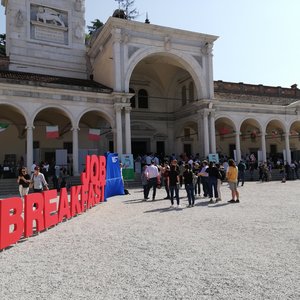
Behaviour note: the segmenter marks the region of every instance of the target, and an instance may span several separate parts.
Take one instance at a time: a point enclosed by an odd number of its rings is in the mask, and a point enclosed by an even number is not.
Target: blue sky
[[[275,86],[289,87],[296,82],[300,86],[300,40],[299,36],[300,20],[299,14],[300,10],[300,0],[294,0],[181,0],[135,0],[135,6],[141,15],[135,20],[144,22],[147,11],[151,24],[159,25],[215,35],[219,37],[214,46],[214,80],[218,80]],[[118,6],[118,2],[114,0],[86,0],[86,25],[90,25],[91,21],[98,19],[105,23],[108,18]],[[5,33],[4,10],[1,6],[0,15],[0,33]]]

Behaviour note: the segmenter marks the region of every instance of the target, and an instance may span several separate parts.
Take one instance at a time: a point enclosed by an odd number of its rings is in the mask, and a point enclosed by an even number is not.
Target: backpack
[[[221,170],[221,168],[218,173],[219,173],[218,176],[219,174],[218,179],[221,179],[221,181],[224,181],[226,177],[226,175],[225,170]]]

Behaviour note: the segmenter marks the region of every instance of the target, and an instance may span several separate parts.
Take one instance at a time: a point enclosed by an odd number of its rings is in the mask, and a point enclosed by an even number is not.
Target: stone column
[[[125,107],[125,150],[126,154],[131,154],[131,129],[130,116],[130,112],[132,108],[130,106],[126,106],[128,107]]]
[[[216,142],[215,125],[215,111],[211,111],[210,114],[210,142],[210,147],[211,153],[216,153]]]
[[[196,153],[199,152],[201,158],[202,157],[204,156],[204,149],[202,140],[203,134],[203,127],[202,116],[202,112],[203,111],[199,110],[197,112],[197,124],[198,136],[197,134],[198,140],[198,151],[196,151]]]
[[[74,176],[78,176],[79,175],[79,171],[78,150],[78,132],[79,128],[75,127],[71,128],[72,133],[72,137],[73,157],[73,174]]]
[[[206,157],[208,156],[210,147],[209,142],[209,134],[208,117],[209,111],[206,109],[204,109],[203,112],[203,121],[204,139],[204,156]]]
[[[235,135],[236,149],[236,162],[239,163],[241,159],[241,154],[240,139],[240,133],[238,130]]]
[[[123,154],[123,141],[122,134],[123,136],[122,127],[122,115],[121,117],[122,106],[118,104],[115,104],[114,107],[115,107],[116,117],[116,147],[118,155]]]
[[[262,156],[263,162],[266,162],[267,161],[266,148],[266,136],[265,132],[262,132],[261,134],[261,138],[262,152]]]
[[[214,89],[213,70],[213,43],[207,43],[203,46],[202,50],[202,54],[204,54],[206,63],[206,74],[207,86],[207,98],[212,99],[214,98]]]
[[[121,72],[122,68],[119,66],[123,65],[121,63],[121,29],[119,28],[115,28],[113,31],[113,60],[114,66],[115,82],[114,91],[121,91],[122,89],[122,83]]]
[[[33,163],[33,132],[34,126],[29,125],[29,126],[24,127],[26,128],[27,138],[27,168],[29,173],[30,173],[31,167]]]
[[[290,145],[289,138],[289,134],[288,132],[284,134],[285,138],[285,143],[286,157],[287,163],[290,164],[291,162],[291,158]]]

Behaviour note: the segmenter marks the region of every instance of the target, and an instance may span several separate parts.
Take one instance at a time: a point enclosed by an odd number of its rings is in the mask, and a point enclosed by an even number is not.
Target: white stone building
[[[56,150],[67,150],[74,174],[78,174],[83,169],[83,158],[88,152],[101,154],[107,151],[138,154],[147,152],[199,154],[200,158],[217,152],[231,156],[235,153],[236,160],[253,152],[259,160],[264,161],[269,157],[281,156],[290,163],[292,156],[298,159],[300,124],[299,115],[300,107],[298,103],[300,96],[299,90],[295,87],[288,89],[238,83],[213,82],[213,47],[217,37],[210,35],[110,17],[102,28],[96,32],[87,47],[85,41],[84,0],[0,0],[6,11],[7,57],[1,58],[0,71],[0,124],[9,124],[7,129],[0,133],[0,163],[5,160],[18,160],[23,157],[28,167],[35,161],[55,159]],[[45,131],[48,125],[59,126],[59,139],[47,139]],[[90,128],[101,129],[101,141],[89,141],[88,134]]]

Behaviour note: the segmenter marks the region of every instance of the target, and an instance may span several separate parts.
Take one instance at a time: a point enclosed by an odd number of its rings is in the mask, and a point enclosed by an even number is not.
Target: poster
[[[123,179],[126,180],[134,180],[135,176],[134,170],[134,166],[133,155],[131,154],[122,154],[121,156],[121,160],[122,166],[123,164],[122,171]]]

